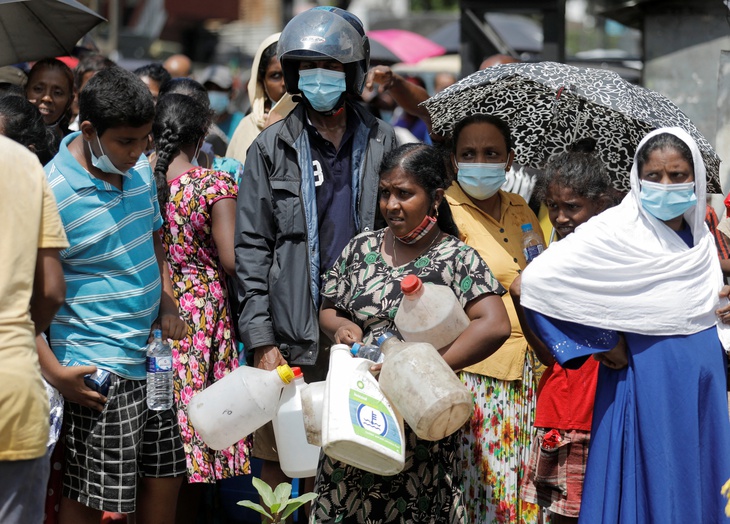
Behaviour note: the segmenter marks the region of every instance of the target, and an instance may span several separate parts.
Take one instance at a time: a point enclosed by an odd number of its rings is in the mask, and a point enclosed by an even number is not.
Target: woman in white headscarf
[[[580,523],[641,523],[727,522],[720,490],[730,476],[730,424],[726,388],[726,358],[723,348],[730,347],[727,327],[717,320],[718,309],[727,314],[727,290],[722,290],[722,276],[713,239],[704,223],[706,175],[704,163],[694,140],[680,128],[663,128],[648,134],[639,145],[631,173],[631,191],[619,205],[591,219],[531,263],[522,276],[522,302],[531,325],[563,367],[579,364],[591,353],[601,362],[595,401],[591,443],[580,515]]]
[[[241,122],[236,129],[226,151],[226,157],[234,158],[245,164],[246,153],[248,148],[258,135],[267,125],[285,117],[297,105],[286,92],[282,68],[277,56],[277,44],[281,33],[275,33],[266,38],[260,45],[255,55],[251,70],[251,77],[248,83],[248,94],[251,106],[251,111]]]

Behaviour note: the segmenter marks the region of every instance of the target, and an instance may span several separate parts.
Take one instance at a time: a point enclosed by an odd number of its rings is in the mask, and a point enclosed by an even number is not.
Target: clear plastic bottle
[[[473,410],[473,396],[433,346],[424,342],[403,342],[390,333],[386,333],[377,339],[385,358],[379,377],[379,384],[382,391],[420,439],[432,441],[440,440],[458,431],[470,417]]]
[[[469,325],[469,319],[451,288],[444,285],[428,284],[424,285],[416,275],[407,275],[401,282],[401,288],[404,296],[394,318],[394,322],[403,339],[408,342],[426,342],[438,349],[442,348],[453,342]]]
[[[156,329],[153,333],[153,341],[148,345],[146,357],[147,381],[147,405],[148,409],[156,411],[161,411],[169,409],[173,403],[172,351],[168,342],[162,339],[162,333],[160,329]]]
[[[522,232],[522,247],[525,259],[528,264],[544,251],[545,247],[541,238],[533,229],[531,223],[526,223],[521,226]]]
[[[351,349],[351,353],[354,357],[367,359],[372,361],[376,363],[382,363],[384,358],[379,347],[376,345],[365,345],[358,343],[354,343]]]

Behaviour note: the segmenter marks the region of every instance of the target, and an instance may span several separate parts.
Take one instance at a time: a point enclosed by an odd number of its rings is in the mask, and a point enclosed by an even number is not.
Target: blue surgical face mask
[[[229,102],[229,98],[227,93],[222,91],[209,91],[208,94],[211,109],[215,114],[217,116],[221,115],[226,112]]]
[[[102,155],[98,158],[94,153],[89,143],[92,165],[103,172],[111,174],[118,174],[127,177],[131,176],[128,171],[122,171],[118,169],[104,152],[104,151],[99,138],[97,134],[96,138]]]
[[[458,163],[458,172],[457,179],[459,184],[466,194],[477,200],[483,200],[495,195],[505,181],[506,177],[506,162],[504,163]]]
[[[326,112],[333,109],[346,89],[346,79],[344,72],[317,68],[317,69],[300,70],[298,86],[304,96],[315,110],[319,112]]]
[[[695,194],[695,186],[694,182],[675,184],[664,184],[646,181],[641,181],[641,188],[640,197],[642,205],[647,212],[660,220],[665,221],[673,219],[682,215],[693,206],[697,204],[697,198]]]

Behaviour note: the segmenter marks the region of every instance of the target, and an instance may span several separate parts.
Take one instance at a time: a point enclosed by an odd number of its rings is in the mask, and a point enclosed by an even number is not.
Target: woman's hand
[[[279,365],[286,365],[287,363],[276,345],[269,345],[267,346],[262,346],[255,348],[253,362],[254,367],[269,371],[276,369]]]
[[[716,310],[716,314],[721,321],[725,324],[730,324],[730,303],[726,303],[726,304]],[[726,299],[730,298],[730,285],[724,285],[719,294],[721,299]]]
[[[350,346],[357,342],[361,342],[363,337],[363,333],[359,326],[352,322],[350,322],[341,326],[337,329],[334,335],[334,341],[338,344],[346,344]]]
[[[620,335],[618,344],[612,349],[606,352],[594,354],[593,356],[595,360],[612,369],[617,370],[623,369],[628,365],[627,348],[624,336]]]

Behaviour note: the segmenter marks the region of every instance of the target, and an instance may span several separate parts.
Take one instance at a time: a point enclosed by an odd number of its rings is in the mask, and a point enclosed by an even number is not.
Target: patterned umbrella
[[[665,96],[628,82],[612,71],[577,67],[551,62],[498,65],[476,72],[449,87],[423,103],[431,116],[433,132],[450,137],[456,122],[475,113],[489,113],[503,118],[510,126],[514,140],[517,162],[540,169],[552,155],[563,152],[576,140],[589,137],[597,141],[596,151],[611,175],[616,189],[626,192],[630,190],[629,175],[636,147],[644,136],[654,128],[675,126],[683,128],[696,140],[707,167],[707,192],[722,193],[718,175],[720,160],[712,147],[683,112]]]

